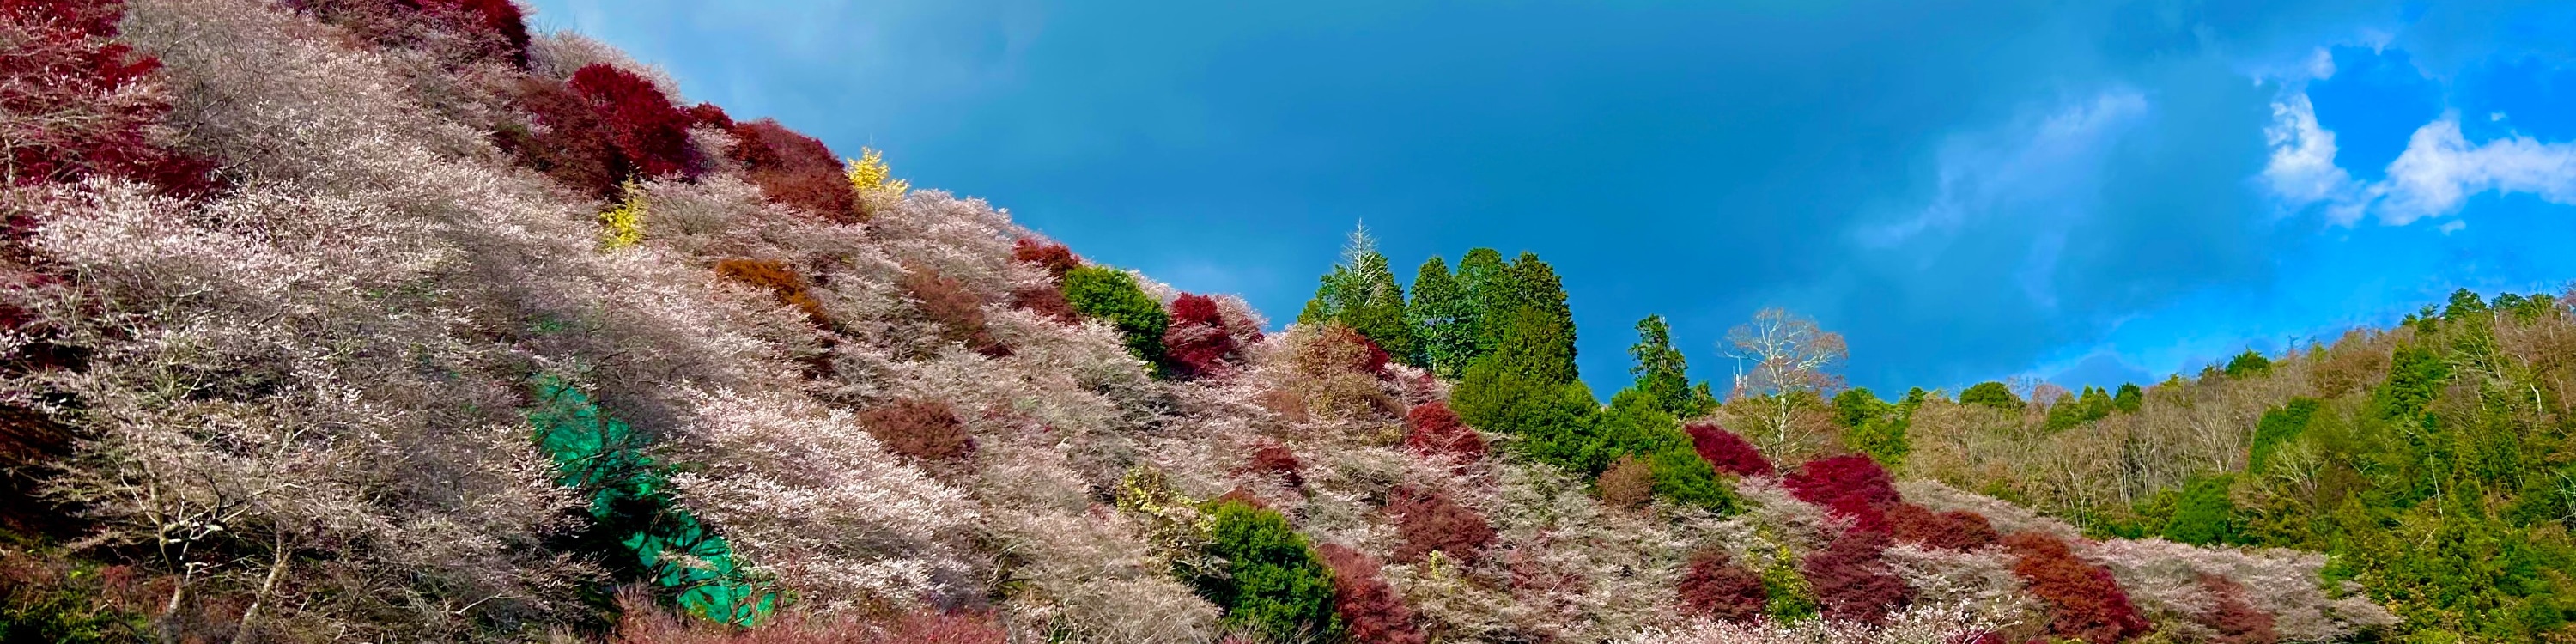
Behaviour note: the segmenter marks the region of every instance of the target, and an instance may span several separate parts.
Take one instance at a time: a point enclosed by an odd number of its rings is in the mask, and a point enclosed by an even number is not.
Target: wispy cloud
[[[2473,144],[2463,135],[2457,114],[2448,114],[2415,130],[2402,154],[2386,168],[2384,180],[2361,183],[2333,162],[2336,152],[2334,133],[2319,126],[2305,93],[2291,93],[2273,104],[2274,121],[2265,131],[2272,155],[2260,178],[2275,198],[2293,210],[2323,203],[2328,220],[2348,227],[2369,216],[2391,226],[2457,213],[2469,197],[2491,191],[2502,194],[2529,193],[2554,204],[2576,204],[2576,143],[2550,143],[2518,135]]]

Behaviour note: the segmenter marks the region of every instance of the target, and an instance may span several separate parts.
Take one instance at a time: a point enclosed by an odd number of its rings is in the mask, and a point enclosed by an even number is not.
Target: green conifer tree
[[[1475,349],[1468,358],[1469,364],[1494,352],[1510,322],[1509,314],[1521,307],[1521,296],[1508,263],[1492,248],[1475,248],[1462,257],[1457,270],[1457,281],[1467,300],[1469,309],[1467,330],[1474,341]]]
[[[1373,238],[1361,227],[1352,233],[1343,252],[1342,262],[1321,278],[1317,293],[1300,314],[1298,322],[1305,325],[1335,320],[1367,337],[1397,361],[1416,366],[1425,364],[1414,322],[1407,314],[1403,290],[1392,273],[1387,259],[1377,251]]]
[[[1636,379],[1634,386],[1665,412],[1677,418],[1696,418],[1714,409],[1716,401],[1704,383],[1695,388],[1688,382],[1686,357],[1671,343],[1669,324],[1659,315],[1650,315],[1637,324],[1640,340],[1629,351],[1635,363],[1631,373]]]
[[[1441,257],[1434,256],[1421,265],[1414,283],[1412,297],[1406,309],[1417,331],[1427,363],[1438,375],[1454,379],[1462,376],[1468,364],[1476,355],[1473,301]]]

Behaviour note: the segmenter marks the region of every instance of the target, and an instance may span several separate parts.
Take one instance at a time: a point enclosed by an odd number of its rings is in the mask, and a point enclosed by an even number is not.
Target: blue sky
[[[2155,380],[2251,347],[2275,351],[2393,320],[2458,288],[2559,292],[2576,272],[2576,3],[2273,2],[1556,1],[1219,3],[1005,0],[805,1],[533,0],[538,27],[582,31],[670,71],[693,100],[715,101],[740,118],[774,117],[849,154],[873,145],[914,185],[985,198],[1093,260],[1140,269],[1189,291],[1240,293],[1276,319],[1294,315],[1354,224],[1364,221],[1399,268],[1480,246],[1541,253],[1564,277],[1579,324],[1583,374],[1602,393],[1624,385],[1635,320],[1665,314],[1700,377],[1724,378],[1723,333],[1765,305],[1805,312],[1849,339],[1851,381],[1884,392],[2028,375],[2069,386]]]

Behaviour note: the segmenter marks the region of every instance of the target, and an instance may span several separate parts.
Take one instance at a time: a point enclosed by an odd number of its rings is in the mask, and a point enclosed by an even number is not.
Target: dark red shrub
[[[1051,286],[1029,286],[1015,289],[1012,294],[1011,305],[1068,326],[1080,324],[1079,313],[1064,296],[1060,290]]]
[[[1901,501],[1894,488],[1892,476],[1873,460],[1862,455],[1844,455],[1809,461],[1783,480],[1796,498],[1825,507],[1837,515],[1853,518],[1856,530],[1884,533],[1888,528],[1883,506]]]
[[[1335,543],[1323,543],[1315,549],[1333,575],[1335,608],[1347,626],[1350,641],[1377,644],[1423,644],[1428,638],[1415,623],[1415,616],[1380,576],[1380,561],[1361,552]]]
[[[1015,261],[1039,266],[1047,270],[1051,276],[1060,279],[1068,272],[1083,265],[1081,260],[1073,254],[1067,246],[1057,243],[1046,242],[1033,238],[1023,237],[1014,244],[1013,255]]]
[[[715,269],[719,276],[747,285],[770,291],[781,303],[794,306],[807,315],[810,320],[819,326],[830,327],[831,320],[812,293],[803,277],[792,269],[779,262],[744,258],[730,258],[717,262]]]
[[[1241,359],[1240,350],[1214,300],[1206,296],[1184,293],[1170,305],[1172,320],[1164,336],[1165,357],[1173,371],[1183,379],[1218,377],[1228,374]]]
[[[2001,537],[1986,518],[1972,512],[1954,510],[1937,514],[1919,506],[1903,503],[1886,506],[1885,514],[1894,538],[1899,541],[1920,543],[1928,547],[1958,550],[1971,550],[1996,543]]]
[[[703,102],[684,110],[692,128],[707,127],[728,131],[736,125],[728,114],[719,106],[710,103]]]
[[[731,125],[730,131],[736,143],[729,156],[744,166],[747,179],[762,188],[764,196],[774,202],[803,209],[831,221],[854,222],[862,220],[855,194],[837,156],[823,142],[787,128],[770,118]]]
[[[1396,489],[1385,509],[1396,520],[1399,543],[1393,555],[1399,560],[1413,562],[1434,551],[1442,552],[1453,559],[1471,561],[1481,556],[1483,550],[1495,538],[1495,532],[1481,514],[1455,501],[1445,492],[1436,489],[1424,490],[1407,487]]]
[[[693,176],[697,169],[692,161],[686,130],[691,119],[679,111],[665,94],[649,80],[610,64],[594,63],[577,70],[567,84],[568,88],[591,103],[613,147],[640,176],[647,178],[674,175]]]
[[[974,441],[953,409],[946,402],[906,398],[893,401],[867,410],[859,414],[858,420],[869,433],[880,441],[889,452],[923,459],[945,459],[967,455],[974,449]]]
[[[898,285],[910,295],[917,309],[927,317],[941,326],[943,339],[961,344],[983,355],[998,357],[1009,355],[1009,349],[991,336],[984,317],[981,299],[973,294],[961,281],[941,276],[935,269],[925,266],[914,266],[898,279]]]
[[[170,109],[155,89],[137,87],[160,65],[156,59],[134,54],[127,46],[111,42],[123,12],[123,3],[91,0],[0,0],[0,116],[0,138],[7,139],[6,183],[23,187],[104,174],[149,182],[175,195],[194,196],[210,190],[208,163],[176,153],[163,146],[152,128]]]
[[[524,14],[512,0],[419,0],[421,7],[434,14],[443,13],[460,17],[470,26],[479,29],[481,34],[495,40],[486,54],[523,68],[527,65],[527,51],[530,40]]]
[[[532,117],[535,129],[508,128],[499,134],[501,146],[517,155],[518,162],[596,198],[609,198],[617,195],[620,183],[633,173],[627,159],[614,147],[606,127],[590,102],[564,85],[529,78],[521,83],[516,103]]]
[[[1767,591],[1759,574],[1734,564],[1726,550],[1711,547],[1702,550],[1693,556],[1677,586],[1677,592],[1684,605],[1691,613],[1727,621],[1749,621],[1763,615],[1768,601]]]
[[[1334,366],[1360,373],[1376,375],[1382,374],[1392,357],[1374,342],[1348,327],[1337,324],[1325,325],[1318,343],[1346,346],[1355,346],[1359,350],[1346,352],[1330,352],[1336,355],[1346,353],[1354,357],[1348,363]]]
[[[1696,452],[1717,470],[1743,476],[1767,476],[1775,473],[1775,467],[1751,443],[1713,423],[1694,423],[1686,426]]]
[[[1621,456],[1598,476],[1595,487],[1603,503],[1614,507],[1632,509],[1643,507],[1652,500],[1654,479],[1651,465],[1632,456]]]
[[[1238,472],[1278,476],[1287,487],[1302,489],[1304,483],[1301,472],[1302,464],[1295,454],[1284,445],[1274,441],[1265,441],[1255,449],[1250,460]]]
[[[2211,611],[2200,620],[2217,632],[2219,637],[2211,641],[2217,644],[2275,644],[2280,641],[2274,616],[2251,604],[2246,597],[2246,589],[2240,584],[2223,576],[2204,574],[2199,581],[2216,601]]]
[[[1888,544],[1888,537],[1884,533],[1854,530],[1838,537],[1824,549],[1810,554],[1802,561],[1801,571],[1809,582],[1825,616],[1829,618],[1876,623],[1911,600],[1911,594],[1905,583],[1888,568],[1880,555]]]
[[[2018,532],[2003,538],[2003,543],[2019,557],[2013,572],[2024,580],[2027,589],[2047,606],[2048,632],[2054,636],[2077,639],[2094,644],[2112,644],[2150,631],[2149,626],[2107,570],[2084,562],[2073,554],[2067,543],[2055,536],[2036,532]]]
[[[1264,502],[1248,488],[1238,486],[1228,492],[1208,501],[1208,507],[1230,503],[1240,503],[1254,508],[1267,510],[1272,508],[1268,503]]]
[[[1418,453],[1450,455],[1464,461],[1480,460],[1486,453],[1487,447],[1480,435],[1465,425],[1444,401],[1435,400],[1414,407],[1407,415],[1406,447]]]

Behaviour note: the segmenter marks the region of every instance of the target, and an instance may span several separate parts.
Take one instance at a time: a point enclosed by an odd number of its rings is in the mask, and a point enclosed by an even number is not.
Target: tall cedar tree
[[[1635,386],[1665,412],[1679,419],[1697,418],[1714,410],[1718,403],[1705,383],[1695,387],[1688,382],[1686,357],[1672,344],[1669,325],[1660,315],[1649,315],[1636,325],[1641,339],[1629,350],[1635,364],[1630,373],[1636,378]]]
[[[1381,562],[1365,553],[1339,544],[1325,543],[1315,549],[1332,573],[1335,607],[1347,627],[1350,641],[1374,644],[1423,644],[1429,640],[1416,624],[1414,614],[1380,575]]]
[[[1422,346],[1422,352],[1429,367],[1440,376],[1455,379],[1462,376],[1468,363],[1476,356],[1473,301],[1442,258],[1435,256],[1423,263],[1418,270],[1407,310]]]
[[[1472,340],[1472,350],[1461,362],[1461,370],[1498,349],[1504,329],[1509,323],[1508,314],[1520,308],[1520,295],[1512,280],[1509,265],[1498,252],[1490,248],[1473,248],[1463,256],[1458,266],[1456,281],[1467,302],[1467,312],[1461,323],[1467,336]]]
[[[1129,352],[1159,370],[1164,361],[1163,337],[1170,324],[1169,315],[1154,298],[1144,292],[1133,276],[1123,271],[1097,266],[1085,266],[1068,271],[1062,281],[1062,293],[1074,309],[1085,317],[1105,321],[1120,333]]]
[[[1561,367],[1564,379],[1571,380],[1578,376],[1576,368],[1576,331],[1567,294],[1560,279],[1551,266],[1532,253],[1524,252],[1510,266],[1511,278],[1517,295],[1514,299],[1519,307],[1540,311],[1555,326],[1561,328],[1561,334],[1551,336],[1558,345],[1553,350],[1563,357]]]
[[[1425,365],[1416,328],[1407,313],[1404,292],[1392,273],[1387,259],[1377,251],[1374,241],[1363,228],[1353,232],[1343,252],[1342,261],[1323,277],[1317,291],[1298,318],[1299,324],[1316,324],[1333,320],[1360,333],[1401,363],[1417,366]]]
[[[1335,590],[1331,572],[1281,514],[1239,501],[1219,500],[1210,509],[1208,554],[1225,562],[1224,575],[1202,575],[1192,579],[1201,595],[1224,610],[1227,623],[1258,631],[1280,641],[1336,640],[1344,629],[1333,608]]]
[[[1524,456],[1580,473],[1594,472],[1594,450],[1591,425],[1599,405],[1588,389],[1574,377],[1562,338],[1569,337],[1571,329],[1536,308],[1523,308],[1513,317],[1511,327],[1496,352],[1478,361],[1451,393],[1450,406],[1471,426],[1520,436],[1514,447]]]

